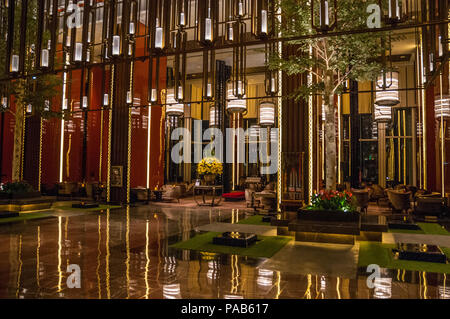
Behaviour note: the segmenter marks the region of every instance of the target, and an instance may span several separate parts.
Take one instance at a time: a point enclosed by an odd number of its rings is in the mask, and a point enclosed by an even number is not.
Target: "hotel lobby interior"
[[[450,299],[450,141],[449,0],[0,0],[0,215],[0,299]]]

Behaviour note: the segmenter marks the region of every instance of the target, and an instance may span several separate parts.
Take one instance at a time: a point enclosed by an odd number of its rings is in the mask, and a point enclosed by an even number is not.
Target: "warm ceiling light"
[[[260,119],[259,124],[262,126],[270,126],[274,125],[275,121],[275,104],[271,102],[262,102],[260,105],[259,109],[259,113]]]
[[[437,119],[441,119],[442,116],[445,119],[450,119],[450,96],[448,95],[440,96],[440,95],[436,97],[435,102],[435,115]]]
[[[385,106],[394,106],[400,103],[399,94],[399,72],[387,72],[386,76],[383,74],[378,77],[375,104]]]
[[[182,116],[184,113],[184,104],[177,103],[175,99],[174,89],[172,88],[173,89],[168,89],[167,93],[166,104],[166,115],[171,116]]]

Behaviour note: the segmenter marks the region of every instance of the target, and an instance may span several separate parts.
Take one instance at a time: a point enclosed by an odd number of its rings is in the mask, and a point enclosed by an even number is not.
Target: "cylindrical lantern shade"
[[[260,135],[260,127],[257,125],[252,125],[251,127],[250,125],[249,132],[249,137],[252,139],[257,139]]]
[[[385,106],[394,106],[400,103],[399,94],[399,72],[387,72],[384,81],[383,75],[379,75],[377,82],[377,88],[376,95],[375,104]]]
[[[179,104],[175,99],[174,89],[168,89],[167,93],[166,104],[166,115],[171,116],[182,116],[184,113],[184,104]]]
[[[44,111],[49,112],[50,110],[50,102],[49,100],[45,100],[44,103]]]
[[[82,43],[77,43],[75,44],[74,61],[77,62],[81,62],[82,60],[82,53],[83,47]]]
[[[19,56],[17,55],[12,55],[11,60],[11,62],[10,71],[14,73],[19,71]]]
[[[49,50],[47,49],[43,49],[41,52],[41,67],[48,67],[49,65]]]
[[[436,96],[435,103],[435,115],[438,120],[442,117],[445,119],[450,119],[450,96],[448,95],[440,96]]]
[[[392,108],[389,106],[385,106],[375,105],[374,114],[374,120],[377,122],[387,122],[391,121],[392,117]]]
[[[245,99],[237,99],[234,94],[234,90],[231,86],[228,90],[227,99],[229,100],[227,103],[227,109],[229,112],[236,113],[244,113],[247,109],[247,103]]]
[[[113,36],[112,45],[112,55],[116,56],[119,55],[120,55],[120,36],[116,35],[117,36]]]
[[[0,105],[3,109],[7,109],[8,107],[8,99],[7,97],[3,97],[2,96]]]
[[[259,111],[260,120],[259,122],[261,126],[270,126],[274,125],[275,121],[275,107],[274,103],[270,102],[263,102],[260,104]]]
[[[218,120],[218,111],[216,107],[214,106],[213,105],[210,109],[210,121],[209,125],[210,127],[214,127],[219,125]]]

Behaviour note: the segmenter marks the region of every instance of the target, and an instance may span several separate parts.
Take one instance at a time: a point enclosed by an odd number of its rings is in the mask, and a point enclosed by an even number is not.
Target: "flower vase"
[[[206,174],[208,175],[204,175],[204,180],[206,185],[213,185],[215,181],[216,177],[216,175],[214,174]]]

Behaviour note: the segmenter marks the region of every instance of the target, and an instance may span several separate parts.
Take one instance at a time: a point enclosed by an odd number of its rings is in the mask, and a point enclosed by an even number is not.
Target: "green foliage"
[[[57,117],[61,117],[60,113],[49,111],[45,111],[45,100],[51,101],[57,95],[62,83],[61,77],[55,74],[42,74],[32,77],[26,77],[1,83],[3,84],[7,83],[6,88],[7,92],[13,97],[16,103],[25,106],[31,104],[34,112],[45,118]],[[26,38],[25,75],[36,73],[35,60],[35,54],[41,54],[35,51],[38,24],[37,17],[37,0],[30,0],[28,3]],[[18,54],[20,49],[20,27],[22,23],[21,18],[21,2],[17,0],[15,10],[15,16],[14,20],[15,28],[13,44],[13,51]],[[5,78],[6,51],[6,37],[0,41],[0,78]],[[42,39],[42,44],[45,45],[50,38],[49,32],[44,32]],[[0,27],[2,35],[7,33],[7,23],[3,23]],[[7,10],[3,10],[2,20],[7,22]],[[9,110],[0,108],[1,113]]]
[[[24,181],[19,181],[21,182],[11,182],[7,183],[2,186],[2,190],[1,192],[9,194],[20,194],[33,192],[35,191],[31,185]]]
[[[318,193],[313,194],[311,198],[311,204],[307,209],[314,210],[321,210],[342,211],[347,212],[355,210],[352,204],[352,194],[346,191],[342,192],[332,191],[325,191],[323,190]]]
[[[388,36],[384,33],[363,33],[345,34],[337,36],[314,37],[317,33],[311,26],[311,9],[309,1],[285,0],[280,2],[282,21],[278,23],[277,28],[283,38],[308,36],[312,37],[286,42],[296,48],[295,52],[287,56],[280,57],[276,55],[271,56],[268,64],[270,69],[283,71],[289,75],[300,74],[311,71],[317,78],[317,83],[303,85],[292,95],[297,98],[306,97],[312,94],[330,94],[339,93],[342,89],[343,82],[349,79],[360,81],[368,81],[376,79],[382,70],[382,66],[378,59],[381,55],[384,49],[381,43],[381,38]],[[339,0],[337,9],[338,15],[338,22],[336,28],[333,32],[343,32],[367,29],[367,6],[379,2],[376,0]],[[318,13],[316,9],[315,18],[318,22]],[[310,56],[310,47],[314,53]],[[332,78],[327,80],[327,75]]]

